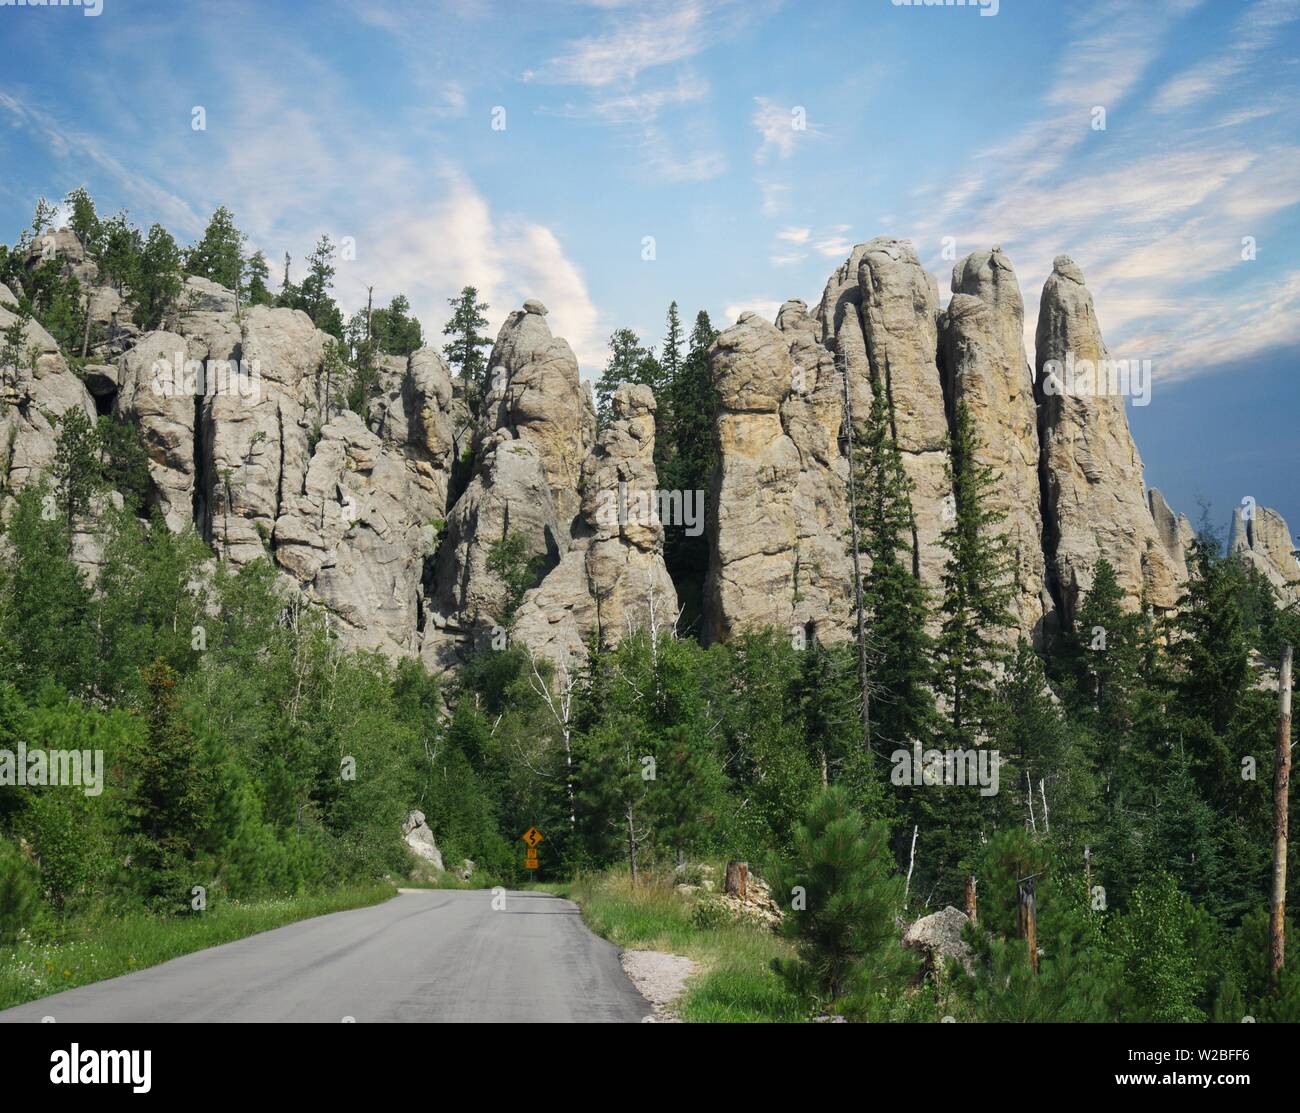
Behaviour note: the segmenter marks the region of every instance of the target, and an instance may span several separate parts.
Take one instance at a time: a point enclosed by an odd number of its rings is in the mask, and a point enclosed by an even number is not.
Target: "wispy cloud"
[[[1254,0],[1236,20],[1231,41],[1219,57],[1201,62],[1170,79],[1156,94],[1154,106],[1157,111],[1166,112],[1186,108],[1205,99],[1250,67],[1259,53],[1272,44],[1279,31],[1300,16],[1300,6],[1293,0]]]
[[[761,142],[755,154],[755,161],[761,165],[766,163],[774,156],[779,159],[789,158],[794,152],[797,143],[810,137],[821,137],[825,132],[817,125],[807,121],[805,107],[797,105],[783,105],[764,96],[755,96],[754,101],[757,107],[750,121],[760,134]]]

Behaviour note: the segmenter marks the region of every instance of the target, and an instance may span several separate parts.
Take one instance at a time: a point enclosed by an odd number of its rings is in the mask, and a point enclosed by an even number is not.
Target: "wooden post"
[[[1022,933],[1027,942],[1029,957],[1032,970],[1036,976],[1039,971],[1039,965],[1036,934],[1036,918],[1035,877],[1031,876],[1021,881],[1019,887],[1019,917]]]
[[[744,862],[736,861],[729,861],[726,868],[724,884],[724,892],[739,897],[742,902],[747,900],[748,865]]]
[[[1289,795],[1292,674],[1292,645],[1283,644],[1279,677],[1279,716],[1274,767],[1274,822],[1275,832],[1270,934],[1270,982],[1276,985],[1284,964],[1285,950],[1285,922]]]
[[[973,875],[968,875],[965,884],[965,911],[969,921],[974,925],[977,921],[977,878]]]

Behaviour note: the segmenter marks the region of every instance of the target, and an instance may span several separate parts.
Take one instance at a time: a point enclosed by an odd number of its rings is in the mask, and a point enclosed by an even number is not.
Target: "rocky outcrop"
[[[1268,580],[1284,603],[1293,603],[1300,599],[1300,545],[1291,533],[1285,519],[1275,510],[1250,504],[1250,510],[1238,506],[1234,510],[1228,550],[1252,565]]]
[[[655,448],[656,402],[641,385],[618,388],[599,435],[590,393],[567,341],[552,335],[544,305],[532,299],[506,317],[489,358],[489,388],[478,418],[470,421],[466,393],[434,349],[378,358],[376,388],[359,415],[341,404],[352,382],[332,340],[299,310],[239,307],[231,290],[191,277],[164,328],[143,334],[127,321],[127,293],[99,283],[94,262],[65,230],[29,252],[28,269],[54,258],[83,283],[92,305],[91,359],[74,373],[48,332],[33,322],[25,328],[26,353],[0,384],[0,479],[8,496],[51,468],[62,415],[114,412],[138,429],[149,460],[150,502],[175,531],[193,526],[219,557],[238,567],[263,558],[311,602],[327,610],[343,644],[420,657],[437,672],[457,664],[471,646],[512,641],[566,669],[592,640],[607,649],[635,628],[670,629],[679,604],[664,562]],[[1100,559],[1111,561],[1131,605],[1175,606],[1184,580],[1191,526],[1145,485],[1121,396],[1055,389],[1055,361],[1101,361],[1108,355],[1079,267],[1061,256],[1043,291],[1033,372],[1024,349],[1024,305],[1011,263],[998,248],[969,255],[954,267],[951,302],[940,309],[937,284],[906,241],[883,237],[858,245],[830,278],[818,306],[788,300],[772,324],[749,312],[719,336],[710,353],[720,457],[705,510],[711,557],[705,593],[705,638],[720,641],[768,624],[842,640],[854,631],[848,497],[849,441],[866,429],[874,387],[884,392],[892,432],[912,487],[912,568],[937,600],[946,554],[938,542],[951,517],[946,440],[959,402],[973,415],[981,461],[1000,475],[993,497],[1013,570],[1014,635],[1041,638],[1072,617]],[[1231,545],[1292,599],[1299,573],[1286,524],[1270,510],[1239,520]],[[77,559],[93,578],[99,558],[91,529],[78,531]],[[493,548],[519,538],[521,567],[506,577]],[[0,288],[0,330],[12,321],[17,292]]]
[[[805,352],[808,332],[796,305],[781,313],[787,334],[751,312],[742,314],[736,324],[719,335],[708,355],[719,408],[716,418],[720,457],[711,488],[707,519],[712,558],[705,586],[706,638],[723,641],[746,629],[772,624],[788,630],[812,625],[827,640],[843,637],[849,626],[852,577],[843,534],[847,523],[843,490],[846,462],[830,450],[830,429],[836,427],[834,398],[839,392],[832,366],[820,361],[800,366],[800,391],[795,392],[793,345]]]
[[[545,321],[547,310],[541,302],[530,298],[521,310],[512,311],[500,330],[489,361],[490,390],[484,409],[483,436],[507,428],[515,438],[530,442],[537,450],[559,519],[570,522],[579,511],[579,484],[582,466],[594,439],[596,419],[589,389],[582,384],[576,358],[566,340],[553,337]]]
[[[611,396],[611,418],[582,468],[580,514],[572,529],[573,541],[557,565],[524,600],[515,631],[519,641],[561,666],[581,656],[590,637],[605,649],[637,629],[661,632],[671,629],[679,612],[676,591],[663,560],[663,526],[659,517],[658,484],[654,461],[656,400],[644,386],[623,384]]]
[[[1036,335],[1036,396],[1038,400],[1049,585],[1065,623],[1072,623],[1082,596],[1091,587],[1095,566],[1103,557],[1114,567],[1118,582],[1132,607],[1144,596],[1158,609],[1175,607],[1184,571],[1171,559],[1147,504],[1142,463],[1132,438],[1122,396],[1104,391],[1079,391],[1056,369],[1110,359],[1080,267],[1066,256],[1059,256],[1043,289]]]
[[[889,402],[893,433],[913,489],[911,495],[914,519],[913,569],[933,595],[939,592],[945,555],[938,539],[948,523],[944,514],[949,492],[945,473],[947,425],[941,377],[937,364],[938,287],[935,278],[923,269],[910,242],[881,236],[855,248],[846,263],[831,277],[818,310],[825,341],[831,345],[848,380],[854,426],[860,435],[870,412],[873,381],[881,383]]]
[[[1010,610],[1017,623],[1009,635],[1012,640],[1022,633],[1041,644],[1043,616],[1052,606],[1046,589],[1039,482],[1039,443],[1033,383],[1023,344],[1024,309],[1011,261],[996,246],[992,251],[970,254],[953,268],[953,296],[941,320],[941,361],[946,379],[950,422],[957,406],[963,404],[971,418],[977,440],[976,459],[996,473],[998,480],[988,496],[989,509],[1003,517],[997,529],[1008,541],[1005,556],[1011,572]]]

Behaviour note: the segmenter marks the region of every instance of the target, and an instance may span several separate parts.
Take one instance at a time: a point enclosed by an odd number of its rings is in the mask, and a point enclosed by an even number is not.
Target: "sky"
[[[886,0],[556,0],[257,0],[97,0],[83,7],[26,7],[0,1],[0,240],[15,240],[36,202],[86,184],[104,213],[126,208],[139,225],[158,222],[192,243],[217,205],[227,205],[277,277],[286,250],[300,264],[322,232],[355,244],[355,258],[339,262],[335,293],[346,310],[404,292],[437,344],[451,294],[471,283],[489,304],[492,328],[527,297],[541,298],[590,377],[605,363],[608,334],[623,325],[658,344],[670,300],[688,321],[703,308],[720,328],[748,308],[770,317],[787,297],[814,302],[853,244],[884,234],[910,239],[947,300],[953,257],[999,244],[1015,264],[1025,299],[1030,357],[1039,293],[1056,254],[1068,253],[1084,270],[1112,356],[1152,361],[1151,404],[1129,410],[1149,482],[1196,523],[1207,503],[1215,526],[1246,496],[1300,524],[1300,0],[999,0],[968,6],[926,6]]]

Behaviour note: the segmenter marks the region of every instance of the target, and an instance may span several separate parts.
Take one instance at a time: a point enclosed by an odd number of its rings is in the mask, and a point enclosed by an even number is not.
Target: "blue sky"
[[[887,0],[715,0],[520,2],[102,0],[103,11],[0,6],[0,239],[14,240],[40,194],[56,197],[84,181],[105,211],[127,208],[138,223],[163,222],[183,241],[194,239],[217,204],[230,205],[255,248],[301,260],[320,233],[356,239],[356,260],[339,264],[337,295],[351,309],[372,283],[380,300],[405,291],[432,335],[441,329],[448,295],[473,282],[491,303],[493,323],[528,296],[542,297],[589,374],[603,363],[607,334],[624,323],[657,342],[666,304],[675,297],[687,318],[703,307],[722,325],[746,307],[769,314],[788,296],[814,301],[852,244],[882,233],[910,237],[947,296],[946,236],[958,254],[999,243],[1018,267],[1031,337],[1040,288],[1056,253],[1069,253],[1084,268],[1113,355],[1154,361],[1152,405],[1130,411],[1149,480],[1195,520],[1198,498],[1210,499],[1219,520],[1246,494],[1300,523],[1300,0],[1000,0],[992,17],[975,8],[902,6]],[[192,130],[193,107],[205,108],[206,131]],[[1245,236],[1254,237],[1255,259],[1241,258]]]

